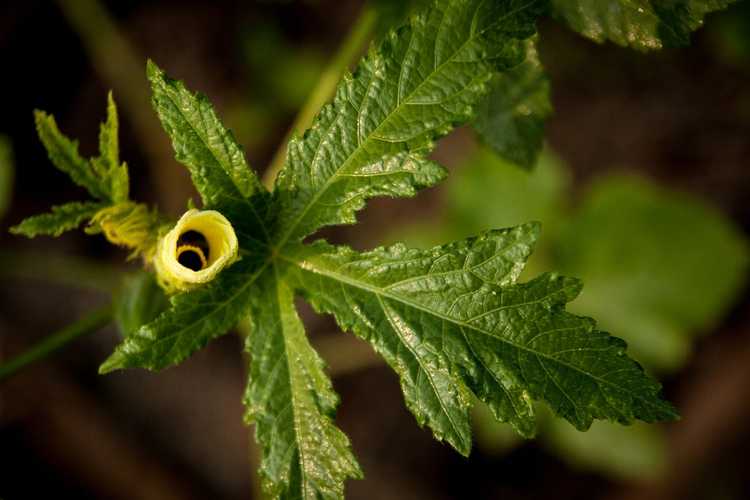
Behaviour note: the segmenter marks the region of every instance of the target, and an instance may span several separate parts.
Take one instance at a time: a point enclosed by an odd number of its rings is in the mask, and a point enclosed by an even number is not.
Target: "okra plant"
[[[597,328],[594,320],[566,312],[565,305],[581,291],[581,281],[549,272],[523,283],[518,278],[542,228],[535,221],[512,228],[492,228],[471,238],[420,251],[398,244],[362,252],[314,238],[321,227],[356,223],[356,212],[376,196],[408,197],[445,179],[446,170],[428,157],[436,141],[461,124],[471,124],[496,153],[524,167],[532,167],[542,143],[545,118],[550,114],[549,86],[536,51],[538,17],[550,14],[588,37],[646,50],[684,43],[706,14],[731,3],[725,0],[440,0],[408,15],[408,21],[376,40],[353,72],[344,74],[331,103],[321,109],[310,129],[289,142],[285,161],[271,191],[263,186],[231,132],[224,127],[207,98],[166,75],[153,61],[146,64],[153,106],[173,146],[177,160],[186,166],[201,197],[201,209],[191,207],[177,222],[130,198],[128,168],[119,158],[117,110],[111,94],[100,136],[100,155],[84,160],[47,113],[36,112],[36,128],[53,164],[90,193],[92,199],[53,207],[50,213],[29,218],[11,230],[27,236],[56,235],[84,224],[87,233],[98,233],[142,260],[171,301],[154,320],[131,329],[99,370],[102,374],[125,368],[159,370],[179,363],[212,340],[245,321],[249,326],[244,345],[249,361],[245,416],[263,450],[260,471],[265,492],[273,498],[343,498],[345,479],[363,477],[347,437],[333,423],[338,400],[321,358],[311,346],[294,305],[295,295],[303,296],[318,312],[332,314],[342,329],[368,341],[398,375],[406,404],[420,424],[465,456],[471,451],[470,408],[476,397],[488,405],[495,417],[528,439],[535,434],[534,401],[544,401],[555,414],[583,432],[598,418],[622,423],[670,421],[679,417],[674,407],[660,397],[660,385],[626,354],[625,342]]]

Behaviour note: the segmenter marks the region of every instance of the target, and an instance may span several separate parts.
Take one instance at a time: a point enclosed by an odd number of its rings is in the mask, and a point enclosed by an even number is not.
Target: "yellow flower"
[[[160,284],[169,292],[190,290],[213,279],[222,269],[236,260],[238,253],[238,242],[233,228],[230,223],[221,213],[211,210],[201,211],[192,208],[186,212],[172,229],[159,241],[154,259],[154,265]]]

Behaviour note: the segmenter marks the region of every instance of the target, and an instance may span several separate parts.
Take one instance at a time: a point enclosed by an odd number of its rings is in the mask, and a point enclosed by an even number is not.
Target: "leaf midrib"
[[[381,296],[377,296],[378,303],[392,329],[395,331],[401,342],[414,358],[422,371],[425,375],[443,413],[449,421],[454,434],[459,440],[455,444],[451,442],[461,454],[468,456],[468,450],[465,454],[463,449],[458,448],[467,445],[462,442],[465,438],[462,433],[451,412],[447,409],[444,401],[436,386],[431,372],[425,368],[422,358],[415,352],[414,347],[405,340],[400,330],[396,325],[391,315],[391,311],[382,300]],[[448,439],[449,443],[452,440]],[[471,443],[468,446],[470,449]]]
[[[295,377],[291,363],[293,359],[289,351],[289,344],[290,340],[286,333],[286,329],[282,317],[282,292],[280,288],[281,283],[279,278],[277,265],[273,265],[274,281],[273,285],[275,289],[277,307],[279,316],[278,320],[281,334],[283,337],[284,350],[289,378],[289,387],[291,398],[291,402],[295,440],[296,445],[298,452],[301,469],[300,487],[303,500],[309,498],[309,494],[308,490],[309,486],[306,477],[307,463],[306,452],[301,445],[300,438],[300,431],[301,427],[297,407],[297,396],[295,388]]]
[[[190,324],[178,330],[171,330],[169,334],[153,341],[152,346],[156,346],[167,341],[171,341],[187,332],[192,328],[197,326],[202,330],[204,330],[207,319],[215,315],[220,311],[223,311],[229,304],[233,302],[240,296],[246,292],[248,288],[252,286],[265,269],[273,262],[270,259],[265,261],[263,265],[249,277],[247,281],[232,295],[215,307],[210,310],[207,314],[201,317],[199,322]],[[203,302],[198,304],[186,310],[186,314],[200,306],[205,305]],[[154,327],[150,327],[147,331],[154,333]],[[136,334],[137,336],[146,337],[149,335],[142,335]],[[139,333],[144,331],[140,329]]]
[[[577,372],[602,384],[613,387],[628,394],[632,397],[651,407],[661,408],[642,396],[612,382],[585,371],[580,368],[553,357],[546,353],[513,342],[503,337],[497,336],[476,326],[427,308],[421,304],[403,297],[389,293],[382,289],[323,268],[317,267],[309,261],[299,261],[286,256],[280,255],[280,257],[293,264],[302,270],[322,275],[341,282],[353,287],[378,295],[414,308],[443,320],[490,337],[517,349],[543,358]],[[519,303],[513,306],[518,307]]]

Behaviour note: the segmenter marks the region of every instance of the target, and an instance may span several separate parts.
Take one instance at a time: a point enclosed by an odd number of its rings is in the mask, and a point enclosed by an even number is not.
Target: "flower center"
[[[208,243],[204,235],[197,231],[193,230],[189,230],[184,233],[178,238],[176,251],[177,257],[177,261],[183,266],[193,271],[199,271],[207,267],[210,251]]]

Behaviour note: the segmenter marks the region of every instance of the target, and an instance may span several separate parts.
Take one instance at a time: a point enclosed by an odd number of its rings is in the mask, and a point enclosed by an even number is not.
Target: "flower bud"
[[[151,260],[155,251],[160,227],[162,223],[156,211],[150,211],[146,205],[127,201],[104,208],[96,213],[86,229],[87,233],[92,234],[103,233],[109,242],[116,245],[127,247],[133,250],[129,258],[133,258],[140,255],[147,261]]]
[[[212,280],[222,269],[236,260],[238,252],[238,242],[232,225],[221,213],[211,210],[201,211],[192,208],[186,212],[172,229],[159,240],[154,261],[154,265],[160,284],[169,292],[183,291],[188,290]]]

